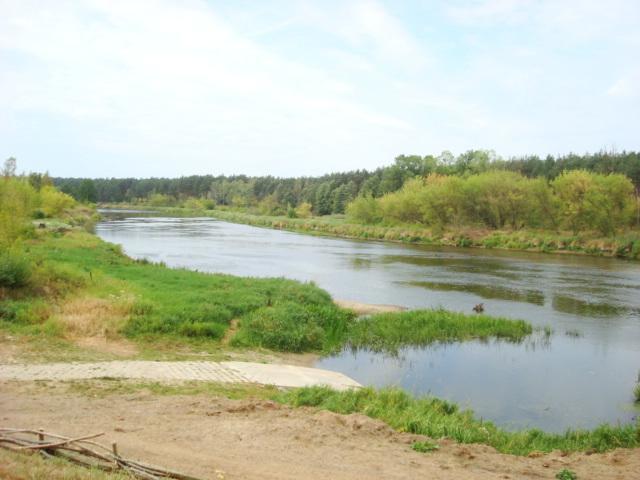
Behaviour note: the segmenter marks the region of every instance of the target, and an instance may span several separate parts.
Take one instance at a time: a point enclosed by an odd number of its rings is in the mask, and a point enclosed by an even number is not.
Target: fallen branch
[[[79,465],[109,471],[123,471],[136,478],[147,480],[173,479],[180,480],[200,480],[192,476],[124,458],[119,454],[115,443],[109,448],[90,440],[105,434],[101,433],[72,438],[45,432],[41,430],[6,428],[0,428],[0,447],[15,451],[26,451],[37,452],[45,458],[58,456]]]

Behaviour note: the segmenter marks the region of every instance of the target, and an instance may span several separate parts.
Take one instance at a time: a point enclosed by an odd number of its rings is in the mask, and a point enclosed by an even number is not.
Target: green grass
[[[350,312],[326,305],[314,305],[306,306],[291,302],[284,302],[273,306],[260,308],[241,319],[239,332],[232,341],[232,345],[239,346],[257,346],[279,351],[301,352],[318,350],[331,351],[338,349],[342,344],[347,335],[355,315]]]
[[[53,338],[63,336],[71,329],[79,330],[79,336],[106,332],[107,336],[122,335],[148,345],[175,343],[208,350],[207,344],[219,345],[229,330],[232,319],[238,319],[238,329],[231,341],[233,347],[260,348],[288,352],[334,352],[346,346],[379,350],[394,350],[403,346],[418,346],[437,341],[460,341],[475,338],[495,337],[518,341],[531,332],[531,327],[524,322],[480,315],[467,315],[439,310],[431,310],[382,314],[358,321],[352,312],[338,308],[328,293],[313,284],[278,278],[249,278],[168,268],[164,265],[132,260],[123,254],[120,248],[84,231],[73,230],[62,234],[42,234],[27,244],[28,255],[34,267],[29,286],[17,289],[0,305],[0,327],[9,331]],[[81,325],[65,323],[66,318],[82,318]]]
[[[439,445],[435,443],[427,441],[419,441],[413,443],[411,447],[414,450],[421,453],[426,453],[436,451],[439,449]]]
[[[571,430],[561,434],[551,434],[535,429],[512,432],[506,431],[489,422],[476,418],[471,411],[460,411],[456,405],[433,397],[414,397],[400,389],[388,389],[376,390],[369,388],[340,392],[323,387],[311,387],[298,389],[283,393],[280,401],[297,407],[304,406],[313,407],[343,414],[360,413],[383,421],[399,431],[425,435],[433,439],[449,438],[461,443],[477,443],[489,445],[504,453],[519,455],[526,455],[534,451],[549,452],[553,450],[559,450],[567,452],[586,451],[602,452],[616,448],[636,448],[640,446],[640,422],[635,425],[615,426],[603,425],[591,431],[581,430]]]
[[[640,383],[638,383],[634,388],[633,392],[635,401],[636,403],[640,403]]]
[[[481,315],[470,315],[438,309],[379,314],[363,319],[353,325],[348,338],[349,345],[354,348],[366,348],[378,351],[393,351],[406,346],[423,346],[436,342],[449,342],[479,339],[498,338],[517,342],[522,340],[533,331],[531,325],[524,321]]]
[[[118,247],[85,232],[76,231],[60,236],[48,236],[30,244],[30,255],[38,262],[46,264],[57,271],[64,271],[69,278],[81,278],[80,286],[87,295],[107,299],[126,297],[129,304],[126,312],[127,320],[121,332],[128,336],[149,340],[171,337],[190,339],[220,340],[227,330],[232,319],[248,317],[241,324],[250,327],[255,319],[268,315],[269,310],[282,311],[293,308],[314,322],[327,327],[327,339],[331,339],[330,326],[334,318],[349,319],[349,315],[336,307],[328,293],[312,284],[277,278],[266,279],[237,277],[229,275],[200,273],[183,269],[170,269],[163,265],[135,261],[125,256]],[[43,315],[37,315],[37,304],[41,301],[34,292],[23,292],[7,303],[0,315],[4,321],[20,324],[42,324]],[[287,338],[278,343],[257,341],[251,345],[261,344],[281,350],[322,349],[323,341],[290,344]],[[294,331],[282,331],[283,336],[294,335]],[[290,322],[286,324],[292,330],[298,326]],[[62,278],[53,283],[62,283]]]

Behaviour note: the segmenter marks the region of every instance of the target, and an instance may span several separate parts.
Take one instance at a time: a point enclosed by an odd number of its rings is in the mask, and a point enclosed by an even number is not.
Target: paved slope
[[[195,361],[175,362],[135,361],[112,361],[93,363],[59,363],[19,365],[0,365],[0,379],[31,380],[64,380],[85,379],[106,377],[166,381],[186,380],[191,381],[206,381],[232,383],[255,383],[273,385],[284,387],[298,387],[316,385],[326,385],[336,389],[358,388],[360,384],[340,373],[319,369],[288,365],[251,363],[247,362],[199,362]]]

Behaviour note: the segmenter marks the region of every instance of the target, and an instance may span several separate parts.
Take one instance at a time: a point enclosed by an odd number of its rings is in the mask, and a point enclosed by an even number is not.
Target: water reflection
[[[543,305],[545,300],[544,294],[538,290],[526,290],[522,291],[496,285],[465,283],[453,283],[435,282],[417,281],[415,282],[406,282],[410,285],[413,285],[425,288],[429,290],[471,292],[485,299],[499,299],[531,303],[537,305]]]
[[[590,302],[569,296],[557,294],[553,296],[552,304],[554,309],[561,312],[584,316],[617,316],[629,312],[629,308],[623,306],[606,303],[602,303]]]

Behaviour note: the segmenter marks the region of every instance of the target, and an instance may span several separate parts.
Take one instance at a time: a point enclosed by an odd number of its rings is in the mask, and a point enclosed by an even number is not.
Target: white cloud
[[[640,97],[640,68],[623,76],[614,82],[607,90],[606,94],[612,97],[617,97],[625,99],[631,99]]]
[[[254,149],[262,148],[273,156],[287,149],[286,141],[296,144],[292,149],[307,141],[315,144],[335,138],[345,139],[362,131],[362,124],[377,128],[406,130],[410,127],[403,119],[351,100],[352,86],[318,69],[287,61],[234,31],[204,3],[191,1],[178,4],[161,1],[134,2],[106,0],[95,0],[81,3],[47,4],[42,9],[27,3],[14,4],[0,24],[0,44],[4,50],[26,57],[19,64],[4,65],[0,105],[15,113],[40,111],[63,116],[78,122],[96,122],[97,127],[83,141],[99,145],[115,153],[150,152],[154,155],[202,156],[204,151],[233,150],[235,144],[252,143]],[[371,29],[381,26],[374,19]]]

